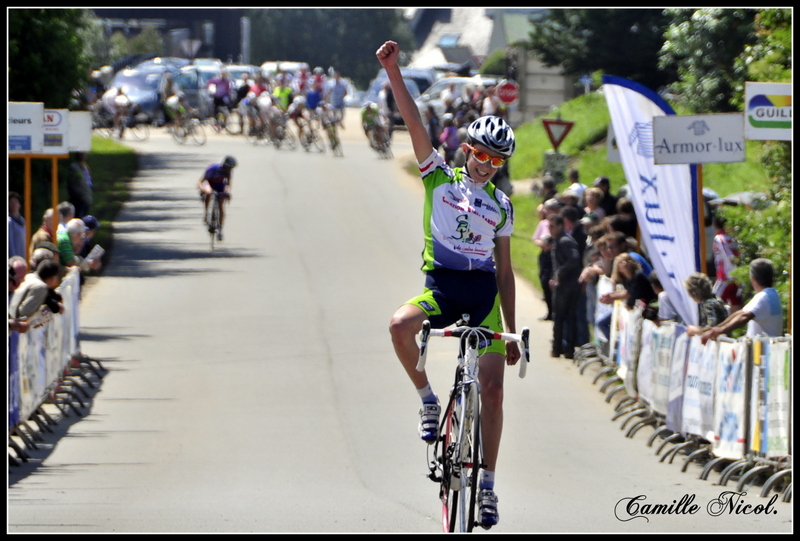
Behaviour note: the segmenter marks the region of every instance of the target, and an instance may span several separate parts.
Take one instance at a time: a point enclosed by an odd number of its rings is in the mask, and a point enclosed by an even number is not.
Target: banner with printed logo
[[[765,441],[766,445],[765,453],[767,457],[783,457],[791,455],[791,407],[792,403],[791,380],[792,343],[791,339],[779,338],[771,338],[767,366],[767,402],[766,407],[767,417]]]
[[[627,395],[634,397],[637,396],[637,381],[636,377],[641,345],[642,323],[643,319],[642,315],[643,309],[635,306],[632,310],[620,309],[619,326],[619,366],[616,373],[623,381]]]
[[[708,433],[712,430],[714,418],[714,404],[713,400],[718,350],[718,345],[716,341],[710,341],[704,346],[699,336],[692,336],[689,345],[682,417],[682,432],[706,438]]]
[[[658,327],[651,320],[643,320],[642,325],[641,343],[636,375],[638,398],[651,405],[653,401],[654,354],[654,334]]]
[[[652,393],[652,406],[655,412],[665,417],[668,411],[669,391],[671,372],[673,347],[676,329],[676,325],[666,324],[658,327],[653,334],[652,350],[653,354]]]
[[[706,439],[712,442],[714,455],[733,459],[740,459],[745,455],[746,421],[746,373],[749,345],[742,341],[737,341],[718,339],[719,352],[717,368],[716,387],[713,430]]]
[[[752,347],[752,360],[750,416],[750,450],[767,457],[784,457],[789,455],[789,442],[790,372],[790,343],[784,339],[764,339],[754,339]]]
[[[638,83],[623,78],[604,75],[602,88],[606,98],[624,172],[630,188],[629,192],[638,220],[642,241],[664,288],[684,321],[695,326],[698,322],[697,305],[689,296],[683,284],[684,278],[701,268],[700,236],[703,232],[699,225],[698,186],[695,166],[683,164],[656,165],[654,160],[653,117],[675,114],[672,108],[656,93]]]
[[[686,328],[681,325],[676,325],[673,341],[672,354],[670,362],[670,372],[667,405],[666,427],[673,432],[681,432],[682,428],[683,407],[684,397],[684,387],[686,372],[686,367],[689,338],[686,332]]]

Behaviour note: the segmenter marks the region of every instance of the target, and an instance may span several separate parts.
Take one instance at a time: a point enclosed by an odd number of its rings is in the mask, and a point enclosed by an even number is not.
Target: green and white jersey
[[[424,213],[424,225],[425,247],[423,251],[423,271],[444,268],[459,270],[480,270],[496,273],[493,253],[496,237],[509,236],[513,233],[513,207],[508,197],[490,182],[478,184],[469,177],[465,168],[451,169],[440,154],[434,150],[420,166],[420,172],[426,193]]]

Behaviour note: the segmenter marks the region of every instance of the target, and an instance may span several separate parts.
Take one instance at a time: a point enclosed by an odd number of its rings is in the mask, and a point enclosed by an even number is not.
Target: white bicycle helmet
[[[502,118],[495,116],[485,116],[476,120],[470,124],[467,130],[467,134],[473,143],[479,143],[488,148],[506,157],[510,157],[514,153],[515,147],[515,137],[512,129]]]

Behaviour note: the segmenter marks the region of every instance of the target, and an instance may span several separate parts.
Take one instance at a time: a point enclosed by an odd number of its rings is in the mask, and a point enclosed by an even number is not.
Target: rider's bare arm
[[[397,63],[400,49],[398,44],[393,41],[387,41],[377,50],[376,55],[382,65],[386,70],[398,109],[405,123],[412,141],[416,159],[420,163],[429,157],[433,149],[430,139],[416,104],[405,85],[400,69]]]

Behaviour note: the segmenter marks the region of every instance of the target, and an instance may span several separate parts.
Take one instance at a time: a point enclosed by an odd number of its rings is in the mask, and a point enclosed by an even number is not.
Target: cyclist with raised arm
[[[219,214],[219,222],[220,226],[217,235],[217,240],[223,241],[223,236],[222,231],[224,223],[224,202],[231,198],[231,188],[232,170],[237,164],[236,159],[232,156],[226,156],[221,163],[215,163],[208,166],[198,183],[198,187],[204,202],[204,223],[208,223],[208,207],[214,191],[218,194],[217,199]]]
[[[498,170],[515,150],[515,138],[512,130],[503,119],[491,116],[480,118],[468,126],[468,143],[463,144],[467,160],[464,167],[450,168],[439,153],[434,150],[428,133],[413,99],[405,86],[398,64],[399,46],[394,41],[386,41],[375,53],[389,77],[398,108],[408,129],[425,190],[423,271],[427,274],[423,294],[409,300],[396,311],[391,320],[390,331],[396,353],[421,398],[419,434],[429,445],[437,440],[441,408],[425,372],[415,370],[419,353],[416,338],[426,318],[434,328],[444,328],[456,322],[462,314],[469,312],[471,324],[484,325],[497,332],[515,333],[515,279],[511,264],[510,240],[513,229],[513,209],[509,198],[490,182]],[[503,418],[502,414],[504,366],[516,364],[521,357],[517,342],[492,341],[482,352],[479,362],[479,379],[482,406],[480,422],[486,469],[481,471],[478,498],[479,510],[478,523],[486,529],[499,521],[494,482]]]

